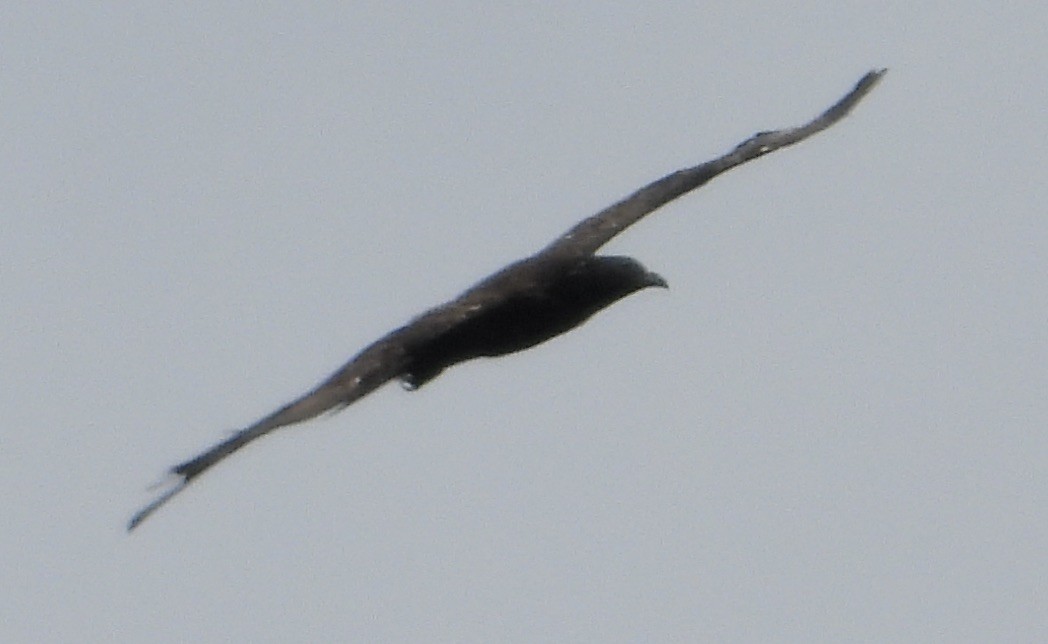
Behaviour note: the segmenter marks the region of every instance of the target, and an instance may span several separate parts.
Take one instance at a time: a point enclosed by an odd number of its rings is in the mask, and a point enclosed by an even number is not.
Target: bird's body
[[[309,393],[197,457],[173,468],[188,482],[246,442],[279,427],[311,418],[332,408],[344,407],[392,379],[399,379],[409,391],[418,388],[454,364],[480,357],[493,357],[524,350],[578,326],[594,313],[623,297],[648,286],[666,286],[665,281],[630,258],[589,256],[580,258],[528,258],[499,271],[451,301],[431,309],[371,344]]]
[[[395,378],[411,390],[422,386],[451,366],[473,358],[498,356],[524,350],[577,327],[600,310],[633,293],[651,286],[666,287],[665,281],[630,257],[594,255],[596,250],[619,232],[669,201],[700,186],[725,171],[770,152],[797,142],[839,121],[873,87],[885,70],[867,73],[850,93],[820,116],[802,127],[759,133],[718,159],[665,176],[577,225],[536,254],[513,263],[485,279],[447,303],[432,308],[363,349],[354,358],[312,390],[194,458],[172,468],[176,483],[132,518],[128,529],[133,529],[198,476],[245,445],[278,428],[309,419],[325,412],[347,406]]]
[[[402,329],[410,337],[415,327],[426,330],[430,323],[440,328],[436,333],[429,333],[410,349],[412,357],[407,369],[400,377],[409,389],[417,388],[440,373],[445,368],[469,359],[504,355],[529,348],[576,327],[601,309],[636,291],[649,286],[666,286],[665,281],[630,258],[587,256],[580,258],[529,258],[500,271],[447,304],[427,312]],[[455,318],[451,325],[444,322],[448,316]]]

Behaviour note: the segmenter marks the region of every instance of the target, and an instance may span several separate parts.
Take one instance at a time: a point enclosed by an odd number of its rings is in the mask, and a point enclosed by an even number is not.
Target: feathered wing
[[[313,418],[325,412],[344,408],[393,379],[403,376],[410,367],[413,353],[452,328],[482,314],[500,300],[501,282],[495,284],[491,277],[451,301],[421,314],[406,325],[388,334],[365,349],[312,390],[191,459],[171,468],[169,480],[160,485],[165,488],[155,500],[137,512],[129,521],[128,530],[132,530],[189,485],[196,478],[249,443],[277,429]]]
[[[581,256],[591,254],[625,229],[665,204],[701,186],[722,173],[766,154],[799,142],[831,126],[844,118],[877,83],[888,70],[880,69],[866,73],[851,91],[823,113],[802,126],[758,133],[722,156],[699,165],[672,173],[645,186],[619,202],[580,222],[541,251],[540,254],[561,254]]]
[[[128,530],[132,530],[204,472],[251,442],[276,429],[313,418],[327,411],[347,406],[397,376],[403,365],[403,348],[394,337],[387,336],[364,351],[311,391],[191,459],[170,469],[171,480],[158,498],[135,514],[128,524]]]

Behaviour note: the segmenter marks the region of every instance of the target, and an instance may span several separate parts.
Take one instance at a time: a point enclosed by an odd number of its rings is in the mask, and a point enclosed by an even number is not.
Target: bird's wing
[[[160,484],[161,490],[157,498],[134,515],[127,526],[131,531],[199,476],[249,443],[279,428],[313,418],[325,412],[340,410],[404,373],[410,364],[413,351],[475,316],[481,315],[503,297],[503,290],[489,278],[451,301],[427,311],[369,346],[312,390],[191,459],[171,468],[168,479]],[[491,278],[500,277],[518,265],[513,264]]]
[[[697,166],[680,170],[655,181],[600,212],[583,220],[542,250],[540,254],[581,256],[591,254],[620,232],[663,205],[701,186],[722,173],[761,156],[804,140],[838,122],[874,87],[887,70],[879,69],[866,73],[851,91],[819,116],[802,126],[758,133],[724,155]]]
[[[278,428],[313,418],[327,411],[345,407],[378,388],[401,373],[407,360],[407,349],[401,338],[410,325],[390,334],[371,345],[311,391],[191,459],[170,469],[170,480],[162,484],[164,488],[158,498],[135,514],[128,524],[128,530],[132,530],[200,475],[249,443]]]

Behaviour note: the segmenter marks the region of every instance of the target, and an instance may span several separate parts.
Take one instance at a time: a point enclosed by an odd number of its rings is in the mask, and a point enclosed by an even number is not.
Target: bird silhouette
[[[727,170],[812,136],[838,122],[874,87],[887,70],[880,69],[867,72],[850,92],[817,117],[802,126],[757,133],[722,156],[696,166],[680,170],[655,181],[595,215],[586,218],[537,253],[506,266],[452,300],[427,311],[368,346],[312,390],[191,459],[172,467],[167,489],[132,517],[127,528],[131,531],[203,473],[244,446],[278,428],[311,419],[324,412],[342,409],[392,380],[398,380],[409,390],[417,389],[453,365],[473,358],[498,356],[524,350],[577,327],[600,310],[633,293],[649,287],[667,287],[664,279],[630,257],[594,255],[595,251],[632,224],[672,200],[699,187]]]

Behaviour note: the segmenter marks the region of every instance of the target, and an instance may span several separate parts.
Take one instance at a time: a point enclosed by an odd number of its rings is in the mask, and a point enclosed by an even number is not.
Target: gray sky
[[[384,3],[273,4],[245,9],[14,2],[0,8],[0,136],[1,481],[0,638],[5,641],[602,641],[1016,641],[1048,638],[1048,480],[1048,276],[1045,269],[1048,76],[1043,5],[972,3],[722,3],[577,3],[556,10],[448,2],[397,10]],[[650,217],[607,247],[637,257],[670,280],[671,289],[632,296],[573,333],[522,355],[458,366],[414,394],[389,386],[343,413],[273,435],[219,466],[129,538],[123,526],[165,469],[312,386],[369,342],[653,178],[722,152],[756,131],[801,123],[836,100],[867,70],[881,65],[892,71],[850,118],[806,143],[744,166]]]

